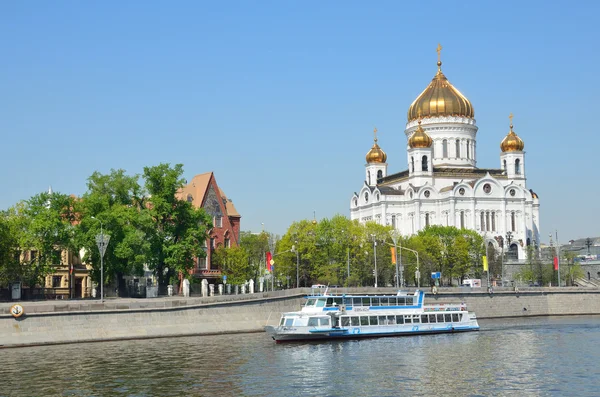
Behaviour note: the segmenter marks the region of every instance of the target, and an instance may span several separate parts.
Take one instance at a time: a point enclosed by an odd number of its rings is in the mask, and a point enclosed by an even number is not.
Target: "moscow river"
[[[481,332],[327,342],[276,344],[264,333],[96,343],[8,349],[0,349],[0,396],[374,396],[492,396],[496,395],[535,396],[598,396],[600,392],[600,316],[578,316],[497,320],[480,320]]]

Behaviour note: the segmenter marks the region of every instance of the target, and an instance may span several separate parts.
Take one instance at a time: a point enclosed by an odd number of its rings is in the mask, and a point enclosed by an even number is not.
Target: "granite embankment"
[[[261,332],[266,324],[276,324],[282,311],[298,310],[303,301],[302,297],[309,293],[310,289],[293,289],[247,295],[220,296],[201,298],[189,298],[125,299],[109,300],[103,303],[88,300],[70,301],[20,302],[26,313],[17,320],[8,312],[13,303],[0,303],[0,347],[142,338],[153,338],[192,335],[230,333]],[[427,295],[426,302],[433,303],[465,302],[470,310],[475,312],[479,318],[596,314],[600,314],[600,290],[576,288],[533,288],[516,292],[511,290],[498,290],[491,294],[479,289],[468,290],[455,288],[442,290],[436,295]],[[349,293],[393,293],[392,289],[377,289],[362,288],[342,291]]]

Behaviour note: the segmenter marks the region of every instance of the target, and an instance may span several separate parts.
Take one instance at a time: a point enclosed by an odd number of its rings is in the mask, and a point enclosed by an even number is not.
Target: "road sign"
[[[98,247],[101,257],[103,257],[106,251],[106,249],[110,239],[110,235],[107,235],[102,233],[96,236],[96,238],[97,247]]]
[[[432,272],[431,274],[431,278],[434,279],[440,279],[441,277],[441,272]]]

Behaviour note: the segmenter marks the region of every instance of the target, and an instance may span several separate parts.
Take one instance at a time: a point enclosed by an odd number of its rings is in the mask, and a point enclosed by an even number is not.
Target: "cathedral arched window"
[[[456,158],[460,158],[460,140],[457,139],[456,142]]]
[[[460,214],[460,228],[463,229],[465,228],[465,215],[464,211],[461,211]]]
[[[422,159],[422,171],[428,171],[428,160],[427,156],[423,156]]]
[[[480,217],[480,229],[481,231],[485,231],[485,213],[482,211],[481,210]]]
[[[491,215],[491,225],[492,231],[496,231],[495,219],[496,215],[495,212],[492,212]]]
[[[486,231],[490,231],[490,213],[488,212],[486,212]]]
[[[429,227],[430,223],[430,217],[429,213],[426,213],[425,216],[425,227]]]
[[[511,215],[511,231],[515,232],[516,230],[516,216],[515,212],[512,212]]]
[[[368,192],[365,192],[364,196],[365,202],[366,203],[368,203],[369,197]]]
[[[470,157],[470,142],[471,141],[467,140],[466,149],[466,156],[468,160]]]
[[[371,185],[371,173],[369,172],[367,173],[368,177],[368,185]]]
[[[505,159],[503,162],[503,169],[506,173],[507,169],[507,163]]]
[[[392,224],[392,228],[395,229],[396,229],[396,215],[392,215],[391,220]]]
[[[442,152],[443,158],[448,158],[448,142],[445,138],[442,142]]]
[[[516,159],[515,162],[515,173],[516,175],[520,175],[521,173],[520,159]]]
[[[411,157],[411,172],[414,172],[414,157]]]
[[[380,179],[383,177],[383,173],[382,170],[378,170],[377,174],[377,178]]]

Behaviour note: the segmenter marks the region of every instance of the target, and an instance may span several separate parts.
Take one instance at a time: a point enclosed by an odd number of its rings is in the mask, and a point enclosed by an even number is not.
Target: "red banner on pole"
[[[554,257],[554,270],[557,271],[558,271],[558,257]]]
[[[271,272],[272,269],[271,268],[272,254],[269,252],[267,252],[266,255],[266,267],[269,272]]]

